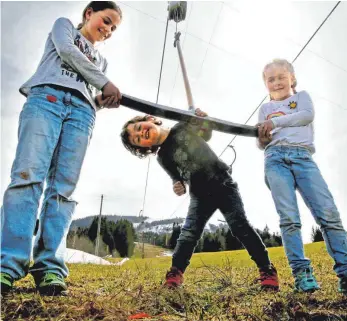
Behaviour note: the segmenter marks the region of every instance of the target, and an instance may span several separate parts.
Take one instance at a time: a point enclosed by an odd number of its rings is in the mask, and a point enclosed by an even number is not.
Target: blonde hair
[[[274,65],[281,66],[285,68],[288,72],[292,74],[293,78],[293,82],[292,87],[293,93],[295,94],[298,92],[296,91],[297,81],[293,65],[288,61],[285,59],[273,59],[272,61],[265,65],[262,75],[264,83],[265,81],[265,73],[266,69]],[[270,99],[273,100],[273,99],[270,94]]]
[[[84,26],[86,19],[85,20],[85,15],[88,9],[91,8],[92,8],[93,12],[102,11],[102,10],[111,9],[116,11],[119,15],[122,20],[122,12],[120,8],[115,2],[111,1],[91,1],[85,8],[83,11],[82,16],[82,22],[78,24],[77,28],[78,30],[82,28]]]

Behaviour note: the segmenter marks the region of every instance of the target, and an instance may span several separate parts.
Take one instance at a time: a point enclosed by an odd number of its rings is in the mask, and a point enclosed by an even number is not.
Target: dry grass
[[[131,259],[122,266],[105,266],[74,264],[69,266],[71,275],[67,280],[70,292],[68,297],[40,297],[33,289],[34,282],[30,276],[16,283],[17,289],[1,302],[2,320],[65,320],[129,320],[129,316],[143,311],[153,317],[146,320],[190,320],[209,320],[213,321],[230,320],[347,320],[347,299],[337,292],[337,279],[332,269],[333,263],[326,251],[323,242],[306,245],[306,255],[311,258],[317,278],[323,289],[313,294],[299,294],[293,292],[293,279],[282,248],[269,248],[270,256],[279,271],[281,283],[281,291],[277,293],[262,292],[254,281],[258,276],[257,270],[245,251],[241,251],[195,254],[185,276],[185,286],[176,290],[169,290],[162,288],[161,283],[171,262],[171,258]]]

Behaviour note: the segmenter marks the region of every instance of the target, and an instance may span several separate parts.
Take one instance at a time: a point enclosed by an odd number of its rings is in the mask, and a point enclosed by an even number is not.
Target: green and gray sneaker
[[[295,291],[302,292],[315,292],[315,291],[320,289],[320,288],[313,273],[313,269],[310,267],[307,268],[299,271],[294,275],[295,281]]]
[[[8,274],[6,273],[1,272],[0,276],[1,288],[1,295],[5,295],[10,291],[12,290],[13,286],[14,279]]]
[[[347,276],[346,276],[339,278],[338,287],[338,291],[343,294],[346,295],[347,295]]]
[[[52,296],[67,295],[67,286],[65,282],[63,277],[59,275],[54,273],[49,272],[34,277],[37,289],[41,295]]]

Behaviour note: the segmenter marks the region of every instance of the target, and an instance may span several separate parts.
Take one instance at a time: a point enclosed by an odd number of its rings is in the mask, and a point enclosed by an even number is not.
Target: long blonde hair
[[[294,94],[298,93],[297,92],[296,90],[297,82],[293,65],[288,61],[285,59],[273,59],[272,61],[265,65],[262,75],[264,83],[265,81],[265,70],[271,66],[275,65],[284,67],[288,72],[292,74],[294,81],[293,79],[292,89]],[[270,99],[273,100],[273,99],[270,94]]]

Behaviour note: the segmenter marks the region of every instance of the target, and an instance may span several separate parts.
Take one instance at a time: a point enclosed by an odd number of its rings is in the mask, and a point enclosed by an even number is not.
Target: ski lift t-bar
[[[188,105],[190,111],[194,111],[195,107],[192,95],[190,84],[189,82],[187,73],[183,56],[180,44],[180,38],[179,40],[181,33],[176,31],[175,36],[174,47],[177,47],[180,63],[181,68],[183,76],[185,87],[187,97]]]
[[[152,103],[152,102],[147,101],[124,94],[122,95],[121,104],[122,105],[141,112],[173,120],[190,122],[201,123],[203,128],[206,124],[215,130],[231,134],[241,135],[251,137],[258,137],[258,131],[256,127],[252,126],[234,123],[225,120],[208,117],[200,117],[191,112],[195,110],[194,103],[185,66],[179,39],[180,33],[176,31],[174,46],[177,47],[187,96],[189,111],[179,109]],[[187,10],[187,1],[170,1],[168,5],[168,20],[174,20],[177,24],[185,19]]]
[[[194,111],[195,109],[193,98],[189,81],[183,56],[180,44],[180,37],[181,33],[176,31],[174,43],[174,47],[177,47],[183,78],[187,97],[188,105],[190,111]],[[170,1],[168,7],[169,15],[169,20],[174,20],[177,24],[185,19],[186,15],[187,7],[187,1]]]

